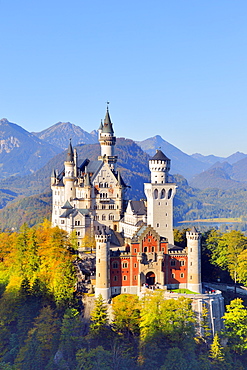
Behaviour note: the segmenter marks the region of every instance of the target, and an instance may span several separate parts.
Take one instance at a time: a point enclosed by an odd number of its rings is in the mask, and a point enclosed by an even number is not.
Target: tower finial
[[[106,102],[107,106],[107,112],[109,110],[109,106],[110,102],[108,101]]]

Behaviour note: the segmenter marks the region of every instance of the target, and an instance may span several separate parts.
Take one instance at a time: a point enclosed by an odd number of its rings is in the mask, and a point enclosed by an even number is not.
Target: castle
[[[108,107],[105,117],[99,128],[99,141],[101,148],[101,154],[96,161],[78,158],[77,153],[70,142],[64,164],[64,168],[60,173],[54,170],[51,176],[52,202],[52,226],[58,226],[70,233],[74,230],[77,236],[79,251],[81,248],[83,239],[86,235],[95,236],[96,242],[96,276],[95,293],[97,297],[100,293],[106,301],[113,296],[122,293],[129,293],[138,294],[144,285],[161,287],[165,289],[178,288],[186,288],[198,293],[202,293],[201,279],[200,234],[194,227],[187,235],[187,248],[182,248],[174,245],[173,230],[173,201],[176,191],[176,184],[168,182],[168,175],[170,168],[170,160],[159,149],[149,161],[149,167],[151,174],[150,183],[144,183],[144,189],[147,200],[133,201],[127,201],[126,192],[128,187],[125,183],[116,167],[117,157],[114,152],[116,141]]]

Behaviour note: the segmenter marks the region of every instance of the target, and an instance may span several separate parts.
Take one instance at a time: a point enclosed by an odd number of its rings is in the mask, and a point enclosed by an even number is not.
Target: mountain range
[[[196,218],[213,217],[238,217],[247,214],[247,205],[245,201],[247,185],[247,154],[237,152],[227,158],[197,154],[189,155],[183,152],[157,135],[143,141],[135,142],[130,139],[118,138],[116,145],[117,164],[125,181],[130,187],[128,191],[130,200],[144,198],[143,183],[149,181],[150,173],[148,167],[148,160],[159,147],[171,160],[171,174],[178,174],[170,181],[175,181],[179,185],[175,199],[175,223],[183,219],[192,220]],[[89,133],[79,127],[68,122],[64,123],[60,122],[41,132],[31,133],[3,118],[0,122],[0,164],[1,168],[0,183],[0,227],[4,228],[8,227],[13,228],[29,219],[30,224],[34,223],[44,215],[48,215],[51,203],[50,196],[50,176],[53,169],[61,170],[66,156],[66,149],[71,137],[73,146],[77,146],[79,158],[97,159],[100,152],[96,130]]]

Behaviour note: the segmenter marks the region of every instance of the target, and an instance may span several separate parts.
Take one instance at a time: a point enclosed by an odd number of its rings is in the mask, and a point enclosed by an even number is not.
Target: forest
[[[247,311],[244,300],[236,298],[227,302],[224,318],[226,329],[212,338],[208,325],[206,307],[199,323],[191,307],[191,300],[183,296],[179,300],[170,299],[164,300],[161,289],[140,299],[134,295],[120,295],[113,298],[110,311],[100,295],[96,300],[90,321],[83,317],[84,308],[81,297],[76,290],[76,271],[74,265],[77,258],[75,234],[70,235],[56,227],[51,227],[49,221],[45,221],[34,227],[22,226],[19,232],[1,232],[0,240],[0,369],[13,370],[33,369],[38,370],[127,369],[162,369],[247,369]],[[220,274],[226,274],[230,281],[246,283],[247,275],[247,238],[240,232],[221,233],[216,230],[211,230],[203,235],[203,247],[202,254],[204,270],[203,274],[214,281]],[[183,245],[185,238],[185,231],[175,230],[176,243]],[[85,294],[84,298],[92,299],[91,295]]]

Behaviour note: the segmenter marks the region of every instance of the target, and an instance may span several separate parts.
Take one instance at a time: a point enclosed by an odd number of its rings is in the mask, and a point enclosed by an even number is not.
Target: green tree
[[[245,352],[247,348],[247,309],[244,307],[242,299],[237,298],[231,301],[229,305],[226,306],[226,311],[223,317],[224,321],[225,327],[224,335],[228,338],[228,344],[231,349],[237,353],[241,354]]]
[[[82,349],[78,351],[76,357],[77,361],[77,365],[76,370],[100,370],[98,369],[107,370],[111,370],[113,369],[112,364],[112,356],[110,351],[105,350],[102,346],[99,346],[95,348],[88,351],[86,349]]]
[[[241,281],[242,274],[240,270],[241,265],[239,256],[247,247],[247,238],[239,231],[232,230],[232,231],[222,234],[218,240],[217,237],[217,232],[215,231],[208,237],[207,242],[210,249],[212,253],[211,260],[212,262],[220,267],[229,271],[231,277],[234,281],[235,285],[235,294],[236,292],[236,283]]]
[[[95,300],[95,304],[94,308],[92,312],[91,318],[90,331],[97,334],[101,331],[100,330],[108,326],[109,322],[108,311],[107,306],[102,297],[102,295],[99,295]]]
[[[114,326],[117,331],[127,334],[127,336],[132,335],[139,335],[140,308],[140,304],[138,296],[131,294],[122,294],[114,297],[112,306],[114,315]]]
[[[215,369],[222,369],[224,360],[224,356],[223,347],[221,346],[218,333],[216,333],[213,339],[210,350],[209,355],[212,361],[212,363]]]
[[[76,352],[81,348],[83,343],[82,328],[82,324],[79,313],[76,309],[72,308],[68,308],[65,312],[63,318],[61,328],[61,332],[59,348],[62,354],[64,360],[69,368],[74,369],[76,365]]]

